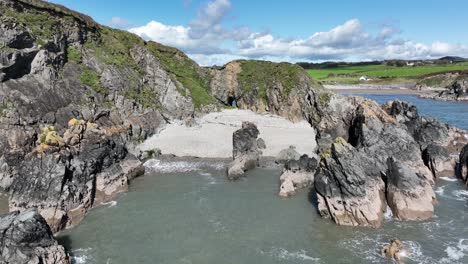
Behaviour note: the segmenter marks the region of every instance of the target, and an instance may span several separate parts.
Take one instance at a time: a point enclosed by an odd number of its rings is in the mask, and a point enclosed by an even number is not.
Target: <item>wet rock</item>
[[[458,162],[456,166],[456,175],[461,179],[468,185],[468,143],[462,150],[460,153]]]
[[[377,227],[381,226],[386,205],[385,200],[385,185],[380,176],[380,172],[372,159],[364,154],[359,152],[351,145],[345,142],[332,143],[330,153],[322,156],[321,171],[315,180],[315,189],[317,193],[318,201],[318,208],[321,215],[326,218],[330,218],[336,223],[340,225]]]
[[[299,160],[290,160],[285,164],[282,175],[280,177],[280,187],[279,196],[286,197],[295,195],[297,190],[311,186],[313,184],[314,180],[315,173],[318,166],[318,160],[314,157],[311,158],[306,155],[302,155]]]
[[[16,211],[0,217],[0,263],[23,264],[34,264],[38,263],[49,264],[66,264],[70,263],[69,258],[64,249],[55,239],[51,230],[41,215],[34,209],[30,209],[20,212]]]
[[[299,152],[298,153],[295,146],[290,146],[289,148],[282,150],[279,152],[277,157],[276,158],[276,162],[279,163],[285,163],[292,160],[299,160],[299,159],[301,156]]]
[[[228,179],[233,180],[239,179],[239,178],[244,176],[245,172],[250,169],[255,168],[258,164],[259,158],[261,154],[257,144],[257,140],[259,132],[255,124],[248,122],[242,122],[242,128],[238,130],[233,133],[233,157],[234,161],[229,164],[228,169]]]
[[[129,181],[144,172],[141,162],[128,152],[119,138],[109,137],[104,130],[100,129],[93,123],[75,122],[65,133],[65,140],[69,145],[61,147],[44,143],[38,146],[22,160],[18,160],[13,165],[19,173],[13,180],[10,187],[10,211],[17,210],[22,211],[35,206],[55,232],[67,227],[75,225],[81,221],[88,210],[94,206],[113,198],[116,194],[127,190]]]
[[[401,263],[402,259],[402,258],[406,256],[406,252],[404,249],[403,244],[400,240],[396,239],[392,239],[394,240],[391,240],[390,244],[385,245],[381,250],[381,254],[386,257],[394,260],[398,263]]]
[[[407,166],[393,158],[389,158],[387,163],[388,165],[388,169],[386,173],[386,182],[387,202],[392,211],[393,215],[400,220],[425,220],[431,218],[434,212],[434,205],[436,202],[436,196],[430,184],[424,175],[416,173]]]
[[[430,144],[423,150],[422,155],[423,160],[425,165],[430,169],[434,178],[445,176],[453,176],[455,165],[455,160],[451,157],[446,149],[441,146],[434,144]]]

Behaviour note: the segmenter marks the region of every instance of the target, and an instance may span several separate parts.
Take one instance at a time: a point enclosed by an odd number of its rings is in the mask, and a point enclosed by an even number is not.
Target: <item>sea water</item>
[[[386,213],[383,227],[378,229],[338,226],[329,220],[321,218],[317,211],[315,194],[305,189],[293,197],[285,199],[278,196],[280,168],[258,168],[247,173],[247,177],[237,182],[230,182],[225,178],[224,164],[217,162],[189,161],[159,161],[153,160],[146,163],[148,174],[133,181],[129,192],[121,195],[114,201],[91,211],[80,225],[59,234],[58,239],[72,254],[74,263],[162,263],[173,264],[197,263],[201,264],[248,263],[256,264],[293,263],[393,263],[379,255],[379,250],[394,237],[402,240],[409,254],[404,263],[468,263],[468,190],[462,183],[451,177],[439,178],[434,188],[438,199],[434,218],[427,221],[412,222],[393,220],[390,210]],[[467,128],[466,116],[468,104],[457,107],[450,107],[454,103],[419,99],[412,96],[399,96],[400,99],[415,102],[422,114],[431,115],[451,124]],[[395,95],[369,95],[380,102],[395,98]]]

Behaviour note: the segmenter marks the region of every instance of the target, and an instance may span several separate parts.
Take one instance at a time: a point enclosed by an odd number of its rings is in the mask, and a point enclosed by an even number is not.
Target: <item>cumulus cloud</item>
[[[424,59],[450,55],[468,56],[468,47],[464,45],[447,43],[438,41],[431,44],[425,44],[412,40],[401,39],[399,35],[402,30],[392,25],[382,25],[376,30],[371,31],[358,19],[351,19],[327,31],[311,33],[309,37],[303,38],[283,38],[267,32],[256,32],[247,27],[239,27],[229,28],[223,25],[232,7],[230,0],[213,0],[197,11],[195,18],[186,25],[166,25],[160,22],[152,21],[143,26],[130,29],[130,31],[148,39],[179,48],[188,53],[191,58],[203,65],[221,65],[231,60],[249,58],[291,62],[302,61],[349,60],[416,59]]]

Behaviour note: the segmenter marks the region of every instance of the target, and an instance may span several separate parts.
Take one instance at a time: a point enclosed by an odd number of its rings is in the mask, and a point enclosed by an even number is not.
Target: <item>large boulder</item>
[[[379,169],[375,166],[375,162],[369,157],[364,154],[359,152],[351,145],[341,140],[332,144],[330,152],[322,155],[321,171],[315,180],[315,189],[317,193],[318,201],[318,208],[321,215],[326,218],[330,218],[336,223],[340,225],[355,226],[364,226],[377,227],[381,226],[384,212],[386,208],[385,195],[385,185],[381,177]]]
[[[434,205],[436,202],[436,197],[431,185],[427,180],[425,176],[415,172],[401,162],[396,160],[393,158],[389,158],[387,163],[388,165],[388,169],[386,173],[386,181],[387,185],[386,189],[387,195],[387,202],[392,211],[393,216],[401,220],[425,220],[431,218],[434,212]]]
[[[318,160],[314,157],[310,157],[307,155],[302,155],[298,160],[294,160],[294,159],[287,161],[284,167],[282,175],[280,177],[280,187],[279,196],[286,197],[295,195],[297,190],[311,186],[313,184],[314,180],[315,173],[318,166]]]
[[[240,178],[244,176],[245,172],[250,169],[254,168],[258,165],[259,159],[261,152],[258,147],[258,139],[259,131],[256,126],[256,125],[250,122],[242,122],[242,128],[238,130],[233,133],[233,161],[229,164],[227,176],[229,180],[235,180]]]
[[[34,209],[30,209],[20,212],[16,211],[6,215],[0,216],[0,263],[9,264],[66,264],[70,263],[69,258],[64,249],[55,239],[51,230],[42,216]]]

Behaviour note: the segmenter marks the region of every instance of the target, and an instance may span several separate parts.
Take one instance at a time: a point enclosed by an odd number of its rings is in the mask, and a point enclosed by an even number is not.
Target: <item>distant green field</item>
[[[311,69],[306,71],[314,78],[320,80],[328,79],[330,74],[335,74],[335,76],[330,79],[336,79],[340,74],[353,75],[354,78],[358,78],[361,76],[365,76],[387,78],[400,78],[417,77],[428,74],[432,74],[440,72],[463,70],[468,70],[468,62],[461,63],[446,65],[439,65],[407,67],[398,67],[383,65],[349,66],[327,69]],[[344,77],[348,79],[352,77]]]

